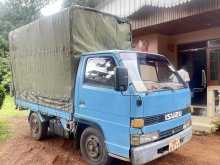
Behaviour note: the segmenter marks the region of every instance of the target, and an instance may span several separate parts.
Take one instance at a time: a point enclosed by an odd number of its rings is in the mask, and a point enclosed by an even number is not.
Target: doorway
[[[207,103],[207,52],[207,42],[198,42],[196,43],[192,43],[188,44],[178,45],[178,63],[179,69],[183,68],[189,73],[190,79],[189,86],[191,90],[192,94],[192,105],[195,106],[201,106],[206,107]]]

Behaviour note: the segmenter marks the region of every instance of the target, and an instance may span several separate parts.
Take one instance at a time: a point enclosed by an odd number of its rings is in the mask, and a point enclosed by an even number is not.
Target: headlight
[[[185,129],[191,126],[192,124],[192,120],[190,120],[192,119],[188,120],[184,123],[183,128],[184,129]]]
[[[152,142],[158,139],[159,139],[159,132],[151,132],[153,133],[149,133],[141,135],[132,135],[131,138],[131,144],[135,146],[147,143]]]

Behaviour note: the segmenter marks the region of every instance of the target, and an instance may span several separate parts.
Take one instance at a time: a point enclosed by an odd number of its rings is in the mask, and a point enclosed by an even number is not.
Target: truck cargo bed
[[[12,67],[13,84],[16,100],[25,101],[39,105],[43,105],[47,107],[65,111],[72,111],[73,103],[72,99],[74,94],[74,83],[76,67],[75,57],[82,54],[80,53],[114,49],[128,49],[131,47],[130,34],[130,25],[125,21],[114,16],[96,11],[88,8],[76,7],[73,6],[54,15],[42,18],[34,22],[13,31],[9,34],[11,63]]]

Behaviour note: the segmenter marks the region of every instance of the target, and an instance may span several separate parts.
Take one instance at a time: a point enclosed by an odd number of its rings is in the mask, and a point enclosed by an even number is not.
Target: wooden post
[[[218,90],[218,113],[220,110],[220,90]]]

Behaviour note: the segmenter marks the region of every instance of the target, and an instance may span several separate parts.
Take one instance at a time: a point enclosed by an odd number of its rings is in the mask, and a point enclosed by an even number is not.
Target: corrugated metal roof
[[[99,10],[116,15],[123,17],[128,17],[132,25],[133,30],[141,29],[172,21],[182,19],[188,17],[199,15],[203,13],[209,12],[213,12],[219,10],[220,10],[220,0],[106,0],[102,5],[98,6]],[[198,19],[202,19],[199,16]]]
[[[100,5],[97,8],[102,11],[116,15],[122,17],[128,17],[139,10],[140,9],[146,6],[149,6],[161,8],[169,8],[177,6],[191,1],[193,0],[107,0],[109,1],[105,1]]]
[[[184,18],[193,16],[200,15],[203,13],[212,12],[220,10],[220,0],[192,0],[191,2],[170,8],[147,7],[144,7],[135,13],[129,18],[131,22],[133,31],[134,30],[139,29],[156,25],[176,20],[179,20]],[[203,17],[197,17],[198,21],[202,21]],[[183,27],[176,27],[179,28],[185,28]]]

